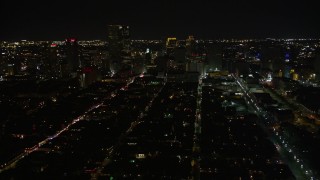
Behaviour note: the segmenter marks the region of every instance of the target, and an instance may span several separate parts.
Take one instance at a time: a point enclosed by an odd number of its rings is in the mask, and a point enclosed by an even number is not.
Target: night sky
[[[252,38],[281,37],[288,38],[311,37],[320,37],[320,17],[316,0],[196,0],[189,1],[175,0],[103,0],[99,1],[95,0],[78,1],[68,0],[63,1],[59,0],[43,1],[25,0],[27,1],[13,1],[1,2],[0,7],[1,22],[0,31],[0,40],[18,40],[22,39],[33,40],[61,40],[67,37],[76,37],[83,40],[98,39],[106,40],[107,24],[124,24],[130,26],[132,39],[161,39],[167,36],[177,36],[178,38],[185,39],[187,35],[191,34],[198,38]]]

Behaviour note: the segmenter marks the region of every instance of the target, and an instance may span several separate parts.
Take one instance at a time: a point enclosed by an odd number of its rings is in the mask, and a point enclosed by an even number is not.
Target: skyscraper
[[[116,59],[121,58],[123,51],[127,51],[129,49],[129,45],[130,31],[129,26],[115,25],[109,25],[108,28],[108,38],[107,38],[109,45],[109,53],[111,58]]]
[[[57,65],[59,65],[58,61],[57,52],[58,45],[54,43],[53,43],[51,44],[50,44],[48,52],[48,59],[47,70],[48,70],[47,74],[53,76],[57,76],[58,74],[59,66]]]
[[[130,30],[129,26],[115,25],[109,25],[108,28],[108,44],[109,54],[108,58],[110,66],[110,69],[112,73],[116,73],[122,70],[127,69],[129,68],[127,67],[132,67],[130,57]]]
[[[186,41],[186,45],[187,53],[186,55],[188,58],[192,56],[192,55],[195,51],[195,47],[196,45],[194,36],[189,36],[187,40]]]
[[[81,64],[80,62],[79,55],[79,46],[77,40],[74,38],[68,38],[65,40],[66,46],[66,67],[67,73],[73,77],[77,76],[76,75],[76,72],[79,68]]]
[[[166,46],[167,54],[170,55],[177,46],[177,38],[173,37],[168,37],[166,41]]]

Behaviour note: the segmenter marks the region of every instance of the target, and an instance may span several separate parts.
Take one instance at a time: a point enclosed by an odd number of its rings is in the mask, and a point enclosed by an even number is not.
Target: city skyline
[[[280,179],[293,180],[308,179],[313,180],[320,179],[320,71],[320,28],[316,2],[297,0],[236,0],[211,1],[207,0],[189,1],[176,0],[148,1],[144,0],[128,1],[62,1],[38,2],[31,0],[22,2],[2,1],[0,8],[1,25],[0,34],[0,179],[186,179]]]
[[[4,24],[0,31],[0,40],[18,40],[22,39],[35,40],[56,40],[63,39],[67,37],[75,37],[86,40],[93,39],[106,39],[106,30],[108,24],[124,24],[131,26],[131,39],[162,39],[168,36],[175,36],[181,39],[185,39],[188,35],[192,34],[199,38],[211,39],[224,38],[318,38],[320,27],[316,22],[320,19],[316,14],[316,7],[315,2],[294,0],[295,1],[261,1],[257,2],[250,0],[243,0],[235,2],[229,1],[210,2],[206,1],[189,2],[173,1],[150,2],[141,0],[132,2],[118,2],[114,1],[102,2],[76,2],[72,1],[64,2],[58,1],[53,4],[46,4],[33,1],[21,2],[18,5],[12,2],[4,2],[1,8],[2,23]]]
[[[191,35],[185,40],[180,40],[176,37],[169,37],[165,40],[130,40],[132,26],[108,24],[105,39],[87,41],[72,37],[57,41],[0,41],[0,128],[0,179],[121,179],[125,178],[138,179],[293,179],[319,179],[320,121],[320,39],[237,39],[203,40]]]

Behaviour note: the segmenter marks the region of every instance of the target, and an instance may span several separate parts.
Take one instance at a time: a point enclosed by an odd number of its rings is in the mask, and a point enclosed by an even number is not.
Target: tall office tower
[[[186,52],[187,54],[186,48],[182,47],[179,47],[175,49],[173,55],[174,55],[174,59],[176,63],[186,63]]]
[[[316,53],[315,58],[313,63],[314,69],[316,73],[316,77],[314,77],[318,80],[320,80],[320,48],[318,48],[317,50],[316,48]]]
[[[109,25],[108,28],[108,38],[107,38],[109,45],[109,53],[111,58],[121,58],[123,51],[125,51],[129,50],[129,45],[130,31],[129,26],[115,25]]]
[[[17,71],[16,69],[17,69],[15,66],[15,64],[9,63],[7,65],[7,75],[15,75]]]
[[[0,74],[2,74],[2,72],[6,72],[7,68],[7,64],[8,54],[6,50],[4,49],[6,48],[0,48],[0,72],[1,72]]]
[[[166,48],[175,48],[177,45],[177,39],[174,37],[168,37],[166,41]]]
[[[58,46],[57,48],[58,45],[54,43],[53,43],[49,46],[48,63],[48,72],[47,72],[48,74],[53,76],[57,76],[59,71],[59,65],[57,53],[58,49],[57,51]]]
[[[197,43],[194,37],[190,35],[186,41],[186,57],[189,62],[205,62],[207,57],[207,50],[204,45],[205,44]]]
[[[151,64],[152,59],[151,52],[149,48],[147,48],[145,54],[145,63],[147,64]]]
[[[77,71],[81,65],[79,55],[79,46],[76,38],[67,38],[65,41],[65,58],[62,63],[61,66],[61,72],[63,77],[74,77],[77,75]]]
[[[261,44],[261,69],[266,69],[270,70],[274,72],[278,72],[281,69],[283,69],[284,63],[285,62],[282,57],[283,57],[283,47],[278,43],[272,40],[270,40],[268,39],[267,41]]]
[[[124,63],[125,56],[126,57],[127,57],[130,51],[130,30],[129,26],[115,25],[109,25],[108,28],[108,35],[107,39],[109,46],[109,60],[111,61],[110,66],[111,70],[113,71],[117,71],[121,69]]]
[[[285,56],[283,66],[281,69],[282,69],[284,73],[284,77],[286,78],[290,78],[290,72],[291,66],[289,64],[290,60],[290,56],[289,53],[286,52],[284,56]]]
[[[98,80],[99,73],[98,72],[96,67],[84,67],[81,72],[79,76],[80,86],[83,88],[87,87],[91,84]]]
[[[210,45],[208,48],[208,65],[209,71],[222,70],[222,59],[223,49],[222,45],[221,45],[217,43],[217,44]]]
[[[66,40],[66,53],[68,61],[69,66],[70,66],[72,71],[76,71],[79,67],[81,64],[79,58],[79,46],[77,40],[78,39],[73,38],[69,38],[67,39]]]
[[[188,58],[192,56],[192,55],[195,51],[195,48],[196,44],[194,36],[189,36],[187,40],[186,41],[186,51],[187,49],[186,55]]]
[[[166,47],[167,53],[168,55],[172,54],[174,50],[177,46],[177,42],[178,42],[176,38],[174,37],[168,37],[166,41]]]
[[[207,58],[207,51],[203,44],[197,44],[195,40],[194,36],[189,36],[187,40],[186,41],[186,61],[187,59],[186,70],[188,72],[197,72],[201,75],[204,75]]]

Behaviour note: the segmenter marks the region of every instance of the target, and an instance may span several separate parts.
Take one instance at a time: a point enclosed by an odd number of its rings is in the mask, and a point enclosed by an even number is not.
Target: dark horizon
[[[0,40],[18,40],[22,39],[35,40],[55,40],[64,39],[67,37],[75,37],[86,40],[93,39],[98,39],[105,40],[107,35],[107,26],[110,24],[118,24],[129,25],[131,29],[131,39],[162,39],[168,36],[175,36],[180,39],[184,39],[189,35],[193,35],[199,39],[244,38],[320,38],[319,16],[317,14],[316,2],[310,1],[293,0],[293,1],[286,0],[279,2],[275,0],[264,1],[242,0],[235,2],[229,0],[225,1],[211,2],[202,0],[195,2],[169,1],[153,2],[140,0],[132,2],[118,2],[114,1],[102,2],[97,1],[91,2],[78,2],[70,1],[66,2],[56,1],[51,4],[40,3],[35,1],[21,2],[4,2],[0,9],[0,14],[2,18],[2,27],[0,30]]]

